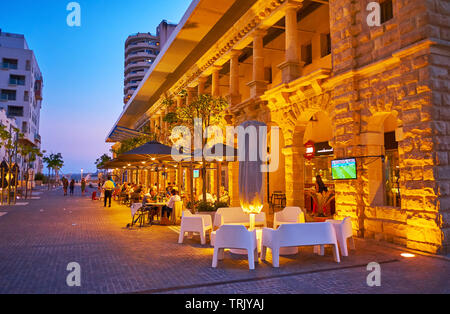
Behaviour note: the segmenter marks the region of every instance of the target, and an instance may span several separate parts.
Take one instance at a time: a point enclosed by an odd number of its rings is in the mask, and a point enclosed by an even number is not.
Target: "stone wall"
[[[359,176],[356,181],[336,182],[336,200],[338,217],[353,216],[355,230],[360,236],[372,237],[406,245],[411,248],[432,252],[445,252],[448,248],[449,238],[450,178],[449,154],[450,148],[450,115],[446,107],[449,103],[448,85],[449,45],[449,3],[445,1],[416,1],[394,0],[394,18],[379,27],[369,27],[366,22],[368,1],[331,0],[330,5],[330,18],[333,53],[332,102],[334,108],[333,121],[335,128],[334,145],[337,157],[358,157]],[[383,187],[382,177],[377,177],[382,171],[382,162],[362,156],[384,154],[384,143],[380,136],[384,133],[383,125],[388,117],[397,119],[397,138],[399,142],[401,201],[400,208],[386,207],[379,198],[379,189]]]

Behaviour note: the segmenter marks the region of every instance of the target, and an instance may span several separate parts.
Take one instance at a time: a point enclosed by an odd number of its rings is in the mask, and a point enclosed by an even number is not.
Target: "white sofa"
[[[272,261],[273,267],[279,267],[279,258],[280,248],[285,247],[312,246],[319,246],[321,250],[321,255],[323,255],[324,249],[324,245],[332,245],[334,258],[338,264],[340,260],[338,245],[335,231],[331,223],[326,222],[324,223],[312,223],[290,224],[282,224],[277,230],[265,228],[263,229],[262,240],[262,247],[261,258],[264,262],[266,258],[266,252],[269,247],[272,251]]]
[[[274,229],[277,229],[280,225],[284,224],[288,224],[305,223],[305,216],[303,211],[298,207],[286,207],[283,211],[277,212],[275,213],[274,218]]]
[[[250,226],[250,215],[245,213],[240,207],[231,207],[229,208],[219,208],[216,213],[214,219],[214,227],[219,227],[223,225],[239,225]],[[262,213],[256,215],[255,220],[255,226],[262,226],[267,227],[266,216],[264,212],[260,212]]]

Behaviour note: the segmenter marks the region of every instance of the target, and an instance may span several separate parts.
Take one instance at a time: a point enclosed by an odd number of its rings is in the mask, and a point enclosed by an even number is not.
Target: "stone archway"
[[[282,98],[286,102],[282,102],[281,98],[275,98],[270,98],[268,107],[271,111],[271,118],[273,122],[280,126],[284,139],[285,146],[282,150],[284,156],[285,172],[285,189],[287,201],[287,206],[296,206],[304,209],[304,145],[303,141],[308,123],[317,112],[324,112],[331,118],[331,113],[330,92],[321,94],[297,103],[290,103],[288,98]]]
[[[397,120],[398,114],[395,110],[391,112],[380,112],[376,113],[369,118],[367,126],[367,132],[362,134],[362,144],[366,146],[367,156],[380,156],[377,160],[376,157],[367,165],[368,177],[368,203],[372,206],[385,206],[385,194],[384,161],[381,156],[385,154],[385,143],[384,134],[388,131],[395,131],[399,124]]]

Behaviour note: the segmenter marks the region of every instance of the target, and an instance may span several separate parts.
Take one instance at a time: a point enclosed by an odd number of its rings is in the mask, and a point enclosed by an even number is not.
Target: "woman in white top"
[[[167,218],[171,218],[170,217],[175,205],[175,202],[181,201],[181,199],[179,195],[178,196],[178,191],[175,189],[174,188],[171,192],[171,197],[167,203],[162,209],[162,216],[165,217],[166,217],[165,213],[167,213]]]

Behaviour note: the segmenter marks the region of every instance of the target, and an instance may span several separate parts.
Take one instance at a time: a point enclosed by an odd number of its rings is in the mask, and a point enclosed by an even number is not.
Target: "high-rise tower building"
[[[125,69],[124,92],[124,103],[126,104],[138,87],[144,77],[146,72],[151,66],[167,40],[177,25],[171,24],[164,20],[158,25],[156,35],[149,33],[139,33],[131,35],[128,37],[125,43]]]

